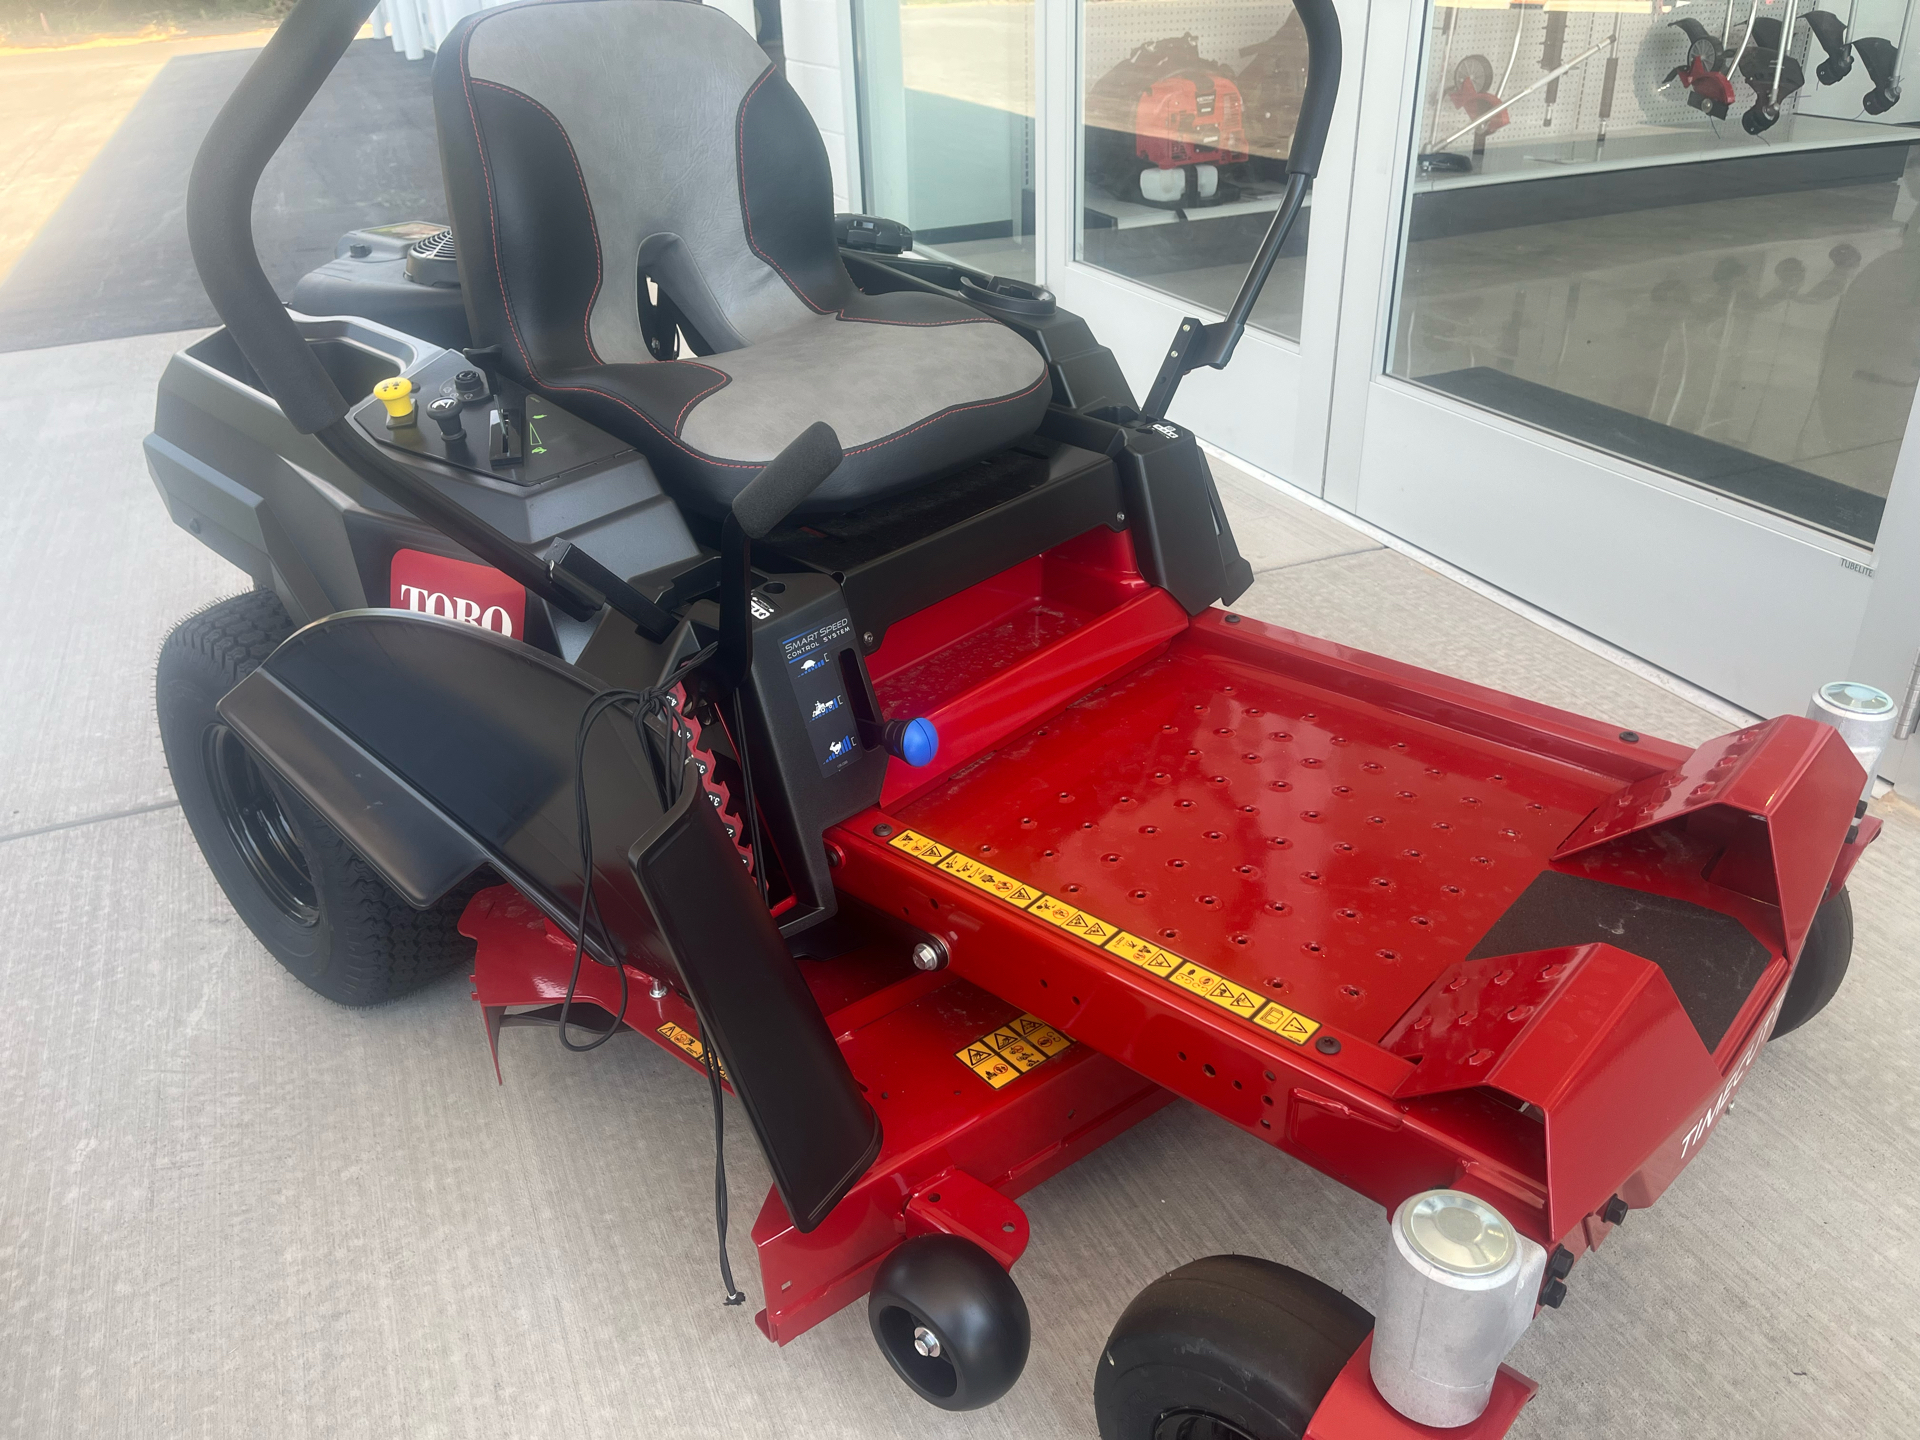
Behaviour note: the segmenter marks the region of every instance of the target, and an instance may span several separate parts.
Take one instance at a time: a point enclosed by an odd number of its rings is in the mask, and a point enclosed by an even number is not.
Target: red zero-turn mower
[[[362,1005],[467,968],[487,1034],[545,1024],[572,1050],[636,1031],[737,1097],[774,1177],[753,1224],[766,1336],[782,1345],[864,1296],[877,1344],[909,1387],[950,1410],[986,1405],[1016,1382],[1029,1348],[1028,1313],[1010,1274],[1029,1238],[1019,1196],[1181,1095],[1381,1204],[1379,1315],[1305,1274],[1250,1256],[1199,1257],[1141,1292],[1090,1365],[1103,1437],[1502,1435],[1536,1386],[1500,1361],[1541,1305],[1560,1305],[1576,1263],[1695,1156],[1767,1039],[1807,1020],[1834,992],[1851,944],[1845,878],[1877,827],[1859,814],[1863,769],[1834,727],[1789,716],[1688,749],[1216,609],[1250,583],[1193,436],[1162,418],[1183,374],[1226,363],[1320,158],[1339,72],[1339,34],[1329,0],[1297,0],[1312,59],[1284,200],[1229,317],[1183,323],[1143,406],[1106,350],[1042,289],[875,248],[836,248],[827,155],[804,106],[751,39],[718,11],[672,0],[552,0],[469,15],[438,51],[433,86],[453,230],[359,232],[283,307],[254,255],[248,208],[262,168],[366,18],[371,0],[298,0],[202,147],[188,201],[194,256],[226,327],[175,356],[163,378],[148,461],[175,520],[255,577],[258,589],[187,619],[160,657],[159,723],[186,817],[237,911],[294,975],[334,1000]]]

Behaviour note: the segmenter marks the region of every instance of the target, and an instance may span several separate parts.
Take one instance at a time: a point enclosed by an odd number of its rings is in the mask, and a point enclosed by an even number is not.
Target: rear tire
[[[1820,906],[1810,927],[1770,1039],[1777,1039],[1800,1027],[1823,1010],[1837,992],[1848,969],[1853,941],[1853,914],[1849,892],[1843,887]]]
[[[1221,1255],[1189,1263],[1145,1288],[1124,1311],[1100,1357],[1093,1386],[1100,1440],[1303,1440],[1312,1415],[1373,1326],[1371,1315],[1339,1292],[1296,1270],[1251,1256]]]
[[[202,853],[236,912],[263,945],[302,983],[341,1005],[363,1006],[406,994],[471,960],[475,946],[455,929],[469,898],[493,878],[483,869],[428,910],[416,910],[359,857],[332,826],[258,760],[218,715],[215,702],[270,655],[295,628],[275,593],[257,591],[220,602],[183,620],[162,646],[157,669],[156,704],[163,747],[179,801]]]

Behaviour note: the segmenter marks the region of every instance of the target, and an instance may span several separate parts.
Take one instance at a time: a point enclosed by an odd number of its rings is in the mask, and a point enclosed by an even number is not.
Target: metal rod
[[[1913,8],[1910,0],[1904,11],[1895,54],[1893,77],[1890,87],[1891,93],[1898,95],[1903,74],[1907,43]]]
[[[1730,76],[1736,72],[1741,59],[1752,38],[1754,22],[1757,17],[1760,0],[1753,0],[1748,19],[1743,31],[1742,42],[1724,73]]]
[[[1894,733],[1895,740],[1905,740],[1911,737],[1920,725],[1920,655],[1916,655],[1914,666],[1898,717]]]
[[[1446,18],[1443,31],[1444,41],[1439,72],[1440,77],[1436,95],[1432,120],[1425,128],[1425,134],[1432,135],[1440,122],[1441,108],[1445,101],[1451,66],[1451,58],[1455,36],[1455,24],[1458,14],[1457,8],[1449,6],[1446,10]]]
[[[1784,63],[1791,40],[1796,0],[1786,0],[1786,10],[1777,49],[1775,70],[1769,98],[1770,104],[1777,114],[1781,104],[1780,87],[1784,71]]]
[[[1224,322],[1232,337],[1219,363],[1230,357],[1232,345],[1245,325],[1302,205],[1309,178],[1302,175],[1289,175],[1287,188],[1252,265]]]
[[[1507,65],[1499,83],[1494,92],[1497,95],[1505,91],[1513,71],[1524,32],[1526,11],[1523,9],[1518,11],[1518,20],[1513,45]]]
[[[1599,107],[1596,141],[1596,157],[1604,145],[1610,120],[1617,76],[1618,57],[1617,51],[1608,58]],[[1617,44],[1621,20],[1620,12],[1616,11],[1609,43]],[[1733,0],[1729,0],[1729,22],[1730,20]]]
[[[1440,142],[1434,149],[1440,150],[1508,109],[1520,100],[1583,63],[1601,50],[1606,49],[1614,43],[1614,37],[1610,36],[1591,47],[1579,56],[1545,75],[1507,101],[1475,119]]]

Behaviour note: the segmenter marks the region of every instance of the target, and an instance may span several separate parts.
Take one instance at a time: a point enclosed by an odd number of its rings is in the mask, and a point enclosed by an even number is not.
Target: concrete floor
[[[925,1409],[891,1377],[856,1306],[779,1351],[751,1323],[760,1296],[742,1221],[732,1248],[750,1305],[723,1309],[713,1266],[706,1094],[698,1079],[638,1038],[572,1057],[541,1032],[509,1032],[496,1087],[477,1015],[457,978],[373,1012],[346,1012],[302,988],[268,958],[223,901],[172,804],[151,717],[151,659],[176,617],[237,587],[238,575],[167,522],[139,459],[156,373],[181,337],[159,336],[0,356],[0,450],[10,461],[0,500],[0,775],[0,1097],[0,1435],[25,1437],[557,1437],[1089,1437],[1089,1378],[1102,1338],[1131,1295],[1165,1269],[1208,1252],[1256,1252],[1309,1270],[1370,1303],[1383,1217],[1337,1184],[1180,1103],[1026,1197],[1034,1243],[1015,1271],[1035,1317],[1035,1346],[1024,1380],[1001,1405],[961,1418]],[[1886,800],[1887,835],[1854,881],[1860,935],[1849,982],[1825,1016],[1769,1050],[1697,1163],[1575,1273],[1567,1305],[1537,1321],[1512,1358],[1545,1386],[1513,1434],[1567,1440],[1911,1435],[1920,1399],[1916,1026],[1910,956],[1920,925],[1920,812]],[[1261,573],[1244,610],[1688,742],[1724,728],[1712,716],[1251,480],[1222,473],[1243,546]],[[751,1215],[768,1181],[736,1113],[727,1149],[736,1216]]]

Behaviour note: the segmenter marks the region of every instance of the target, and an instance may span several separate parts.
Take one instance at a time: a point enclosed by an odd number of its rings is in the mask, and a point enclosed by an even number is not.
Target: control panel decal
[[[859,750],[857,732],[836,651],[852,644],[852,621],[844,613],[823,624],[783,639],[781,645],[791,686],[797,699],[815,757],[825,774],[831,774],[852,762]]]

